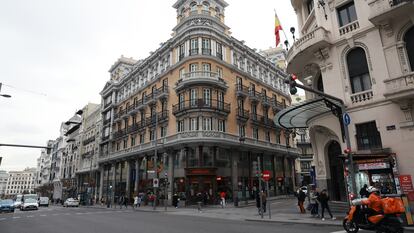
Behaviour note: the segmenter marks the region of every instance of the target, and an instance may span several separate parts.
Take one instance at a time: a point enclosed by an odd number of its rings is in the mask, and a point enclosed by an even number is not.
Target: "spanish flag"
[[[275,28],[276,44],[276,48],[280,42],[280,36],[279,31],[282,30],[283,30],[277,15],[276,12],[275,10]]]

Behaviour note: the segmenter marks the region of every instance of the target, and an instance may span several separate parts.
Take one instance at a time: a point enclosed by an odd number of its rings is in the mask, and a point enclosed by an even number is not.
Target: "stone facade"
[[[291,2],[297,14],[300,37],[294,44],[287,54],[288,72],[297,74],[298,78],[307,85],[343,100],[351,120],[349,127],[352,151],[355,155],[357,166],[360,170],[357,174],[357,188],[366,183],[383,187],[389,187],[390,192],[401,192],[398,181],[398,174],[413,175],[414,164],[412,157],[414,135],[413,126],[413,73],[414,69],[413,44],[414,6],[413,1],[377,0],[361,1],[325,0],[323,6],[317,1],[292,0]],[[335,184],[347,171],[343,172],[340,156],[346,147],[342,135],[340,120],[330,113],[309,120],[309,129],[312,146],[315,156],[316,174],[319,187],[329,189],[334,200],[346,200],[345,188]],[[308,100],[315,97],[311,94],[307,93]]]

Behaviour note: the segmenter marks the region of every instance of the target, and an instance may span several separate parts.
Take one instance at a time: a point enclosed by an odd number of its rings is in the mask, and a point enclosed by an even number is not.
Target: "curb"
[[[245,221],[256,222],[276,223],[291,223],[309,225],[313,225],[332,226],[342,226],[342,224],[338,222],[337,223],[333,222],[301,222],[290,220],[271,219],[245,219]]]

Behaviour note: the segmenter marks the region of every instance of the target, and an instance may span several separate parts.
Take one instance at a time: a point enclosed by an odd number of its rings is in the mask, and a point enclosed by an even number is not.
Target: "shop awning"
[[[309,121],[317,117],[326,113],[331,113],[338,117],[341,117],[341,103],[338,101],[330,99],[323,97],[318,97],[313,99],[305,101],[295,105],[293,105],[277,113],[274,119],[275,124],[280,127],[288,129],[299,128],[307,128]]]

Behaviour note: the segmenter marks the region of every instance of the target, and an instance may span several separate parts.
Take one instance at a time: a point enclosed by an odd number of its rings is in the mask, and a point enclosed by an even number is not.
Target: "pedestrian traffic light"
[[[287,84],[289,84],[289,88],[290,92],[291,95],[295,95],[297,92],[296,83],[296,79],[297,79],[296,75],[292,74],[283,81]]]

